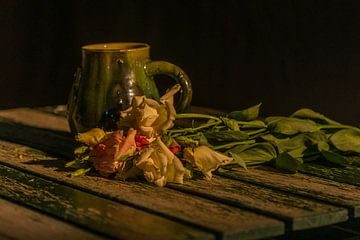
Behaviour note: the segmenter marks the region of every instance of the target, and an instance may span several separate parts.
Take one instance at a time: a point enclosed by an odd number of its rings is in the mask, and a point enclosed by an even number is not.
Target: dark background
[[[227,110],[239,109],[262,102],[263,115],[276,114],[289,114],[301,107],[310,107],[340,121],[358,125],[360,121],[360,0],[318,1],[313,0],[233,1],[187,0],[179,1],[115,0],[90,1],[86,0],[39,1],[21,0],[0,0],[1,59],[0,64],[0,107],[5,108],[19,106],[37,106],[66,103],[76,67],[80,64],[80,47],[87,43],[122,41],[137,41],[149,43],[152,47],[151,54],[153,60],[165,60],[175,63],[183,68],[191,78],[194,90],[193,104]]]

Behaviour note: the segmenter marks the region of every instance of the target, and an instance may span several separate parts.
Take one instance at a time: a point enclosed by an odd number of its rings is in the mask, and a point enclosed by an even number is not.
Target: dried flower
[[[135,140],[136,130],[130,128],[128,132],[126,138],[123,134],[123,131],[116,131],[106,136],[104,140],[92,147],[92,152],[95,156],[89,160],[93,162],[95,169],[99,171],[102,176],[108,176],[116,172],[121,170],[124,163],[124,158],[134,155],[136,148]]]
[[[132,106],[126,110],[120,112],[121,120],[120,118],[119,127],[125,126],[128,127],[135,127],[141,134],[146,136],[149,138],[154,138],[160,134],[164,130],[168,129],[172,127],[176,116],[176,112],[173,103],[173,97],[181,88],[179,84],[177,84],[168,91],[165,95],[160,98],[160,103],[155,100],[147,98],[146,96],[135,96],[132,102]]]
[[[179,183],[183,183],[183,179],[185,170],[181,162],[169,149],[161,140],[158,136],[156,140],[151,143],[149,147],[144,149],[141,153],[139,157],[134,161],[137,167],[142,170],[147,181],[155,183],[158,186],[164,186],[168,182]]]
[[[185,148],[184,151],[184,159],[197,167],[204,174],[206,179],[210,180],[212,176],[212,172],[222,165],[226,164],[233,160],[233,158],[226,156],[225,155],[213,150],[206,146],[200,146],[193,149],[189,148]]]

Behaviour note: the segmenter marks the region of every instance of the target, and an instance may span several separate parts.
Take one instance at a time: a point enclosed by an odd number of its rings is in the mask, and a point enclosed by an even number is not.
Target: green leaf
[[[322,114],[316,112],[310,109],[306,108],[301,108],[303,109],[300,109],[291,115],[291,117],[305,119],[311,119],[316,122],[320,124],[331,124],[336,125],[341,124],[337,122],[328,118]]]
[[[267,127],[265,123],[263,121],[259,120],[253,120],[251,121],[243,122],[239,122],[242,128],[265,128]]]
[[[268,126],[270,131],[276,133],[278,133],[286,135],[294,135],[298,133],[311,132],[317,131],[319,129],[316,123],[310,120],[306,120],[294,118],[282,118],[274,121],[274,120],[269,122]]]
[[[280,139],[271,134],[267,134],[260,137],[260,138],[272,144],[277,147],[278,147],[278,146],[281,142],[291,139],[288,137],[284,139]]]
[[[334,152],[328,151],[322,151],[321,153],[324,158],[328,161],[342,166],[346,166],[351,164],[351,161],[345,157],[341,155]]]
[[[228,130],[226,131],[219,131],[217,132],[213,131],[205,132],[204,134],[207,139],[215,140],[220,141],[242,141],[248,139],[249,136],[245,133],[241,131],[238,131]]]
[[[85,145],[78,147],[74,150],[74,154],[76,155],[80,155],[86,153],[89,149],[89,147],[87,146],[83,146]]]
[[[288,137],[283,139],[276,138],[276,137],[270,134],[265,135],[260,137],[264,140],[272,144],[277,147],[277,148],[280,153],[287,152],[294,157],[302,157],[304,151],[308,150],[308,148],[315,145],[317,149],[324,150],[328,149],[327,138],[324,133],[319,131],[320,132],[305,133],[299,134],[291,138]],[[313,154],[316,152],[312,151],[310,152]]]
[[[71,172],[71,177],[76,177],[83,176],[92,169],[90,168],[85,169],[81,168],[83,169],[79,169],[75,171],[72,173]]]
[[[236,164],[242,167],[247,170],[247,167],[245,161],[242,159],[240,155],[233,152],[230,152],[230,156],[234,159],[231,163],[233,164],[237,163]]]
[[[226,152],[229,154],[235,154],[240,158],[248,165],[252,165],[261,163],[269,161],[275,158],[276,158],[277,154],[275,148],[269,143],[255,143],[257,144],[245,145],[240,145],[231,149]],[[230,162],[231,165],[234,162]]]
[[[315,132],[305,133],[299,134],[291,138],[287,139],[283,141],[279,141],[278,146],[279,151],[281,152],[288,151],[296,149],[300,147],[308,147],[314,145],[318,146],[320,143],[321,147],[322,147],[326,148],[327,140],[328,142],[326,135],[322,132],[319,131]]]
[[[231,130],[238,131],[240,131],[239,125],[236,120],[223,117],[221,119],[225,125],[226,126]]]
[[[294,173],[298,171],[301,167],[303,163],[302,159],[300,158],[295,158],[288,154],[289,153],[283,152],[285,153],[280,153],[275,160],[275,164],[276,168],[283,169]]]
[[[278,121],[283,119],[287,119],[289,117],[277,116],[272,116],[265,118],[265,122],[268,124],[274,123]]]
[[[318,151],[320,152],[325,151],[329,151],[330,147],[328,143],[325,141],[319,141],[317,145]]]
[[[353,152],[360,153],[360,131],[358,131],[351,129],[343,129],[333,134],[330,138],[330,142],[339,150],[345,152]]]
[[[74,160],[73,161],[67,162],[65,165],[66,168],[71,167],[72,167],[78,163],[78,161]]]
[[[199,145],[208,146],[208,147],[212,147],[212,146],[208,141],[206,137],[203,133],[200,133],[199,141]]]
[[[301,158],[304,156],[304,152],[308,149],[307,148],[304,144],[303,146],[301,146],[297,148],[290,151],[286,152],[287,153],[291,156],[296,159]]]
[[[75,168],[82,168],[89,165],[90,162],[88,161],[90,157],[89,155],[84,155],[86,156],[80,156],[78,157],[74,160],[66,163],[65,166],[65,167],[70,168],[68,167]]]
[[[253,106],[243,110],[230,112],[227,116],[227,117],[238,120],[239,121],[248,121],[257,119],[258,117],[261,104],[260,102],[260,104]]]

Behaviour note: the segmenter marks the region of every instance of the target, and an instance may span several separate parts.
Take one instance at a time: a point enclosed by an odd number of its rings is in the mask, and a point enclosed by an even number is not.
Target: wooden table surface
[[[248,170],[218,172],[210,182],[199,178],[185,181],[183,185],[170,184],[163,188],[157,187],[141,180],[121,181],[103,178],[93,174],[76,178],[69,178],[70,170],[64,167],[65,163],[71,159],[75,143],[69,132],[67,121],[63,113],[63,105],[56,108],[47,107],[36,109],[20,108],[0,111],[0,239],[172,239],[356,239],[360,239],[360,167],[337,168],[308,163],[298,174],[288,174],[267,166],[252,167]]]

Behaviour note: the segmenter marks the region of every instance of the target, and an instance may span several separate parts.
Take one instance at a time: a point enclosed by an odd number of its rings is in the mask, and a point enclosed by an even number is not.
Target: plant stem
[[[261,128],[265,126],[263,125],[259,125],[259,123],[255,122],[251,122],[241,121],[237,121],[237,123],[241,125],[245,125],[257,127],[261,127]]]
[[[169,133],[182,133],[195,132],[205,128],[207,128],[218,124],[222,122],[220,120],[218,121],[212,122],[204,124],[200,126],[194,128],[190,128],[178,129],[168,130]]]
[[[263,132],[267,130],[266,128],[261,128],[263,129],[260,129],[252,131],[246,132],[249,136],[252,135],[253,135]]]
[[[180,119],[183,118],[195,118],[212,119],[218,121],[219,121],[221,120],[217,117],[210,115],[205,114],[191,113],[180,113],[182,114],[178,114],[177,113],[176,118]]]
[[[213,148],[214,150],[225,149],[235,146],[239,145],[252,144],[256,142],[255,140],[246,140],[248,141],[243,141],[233,142],[221,145],[215,146]]]

